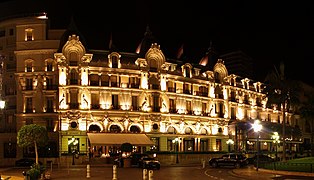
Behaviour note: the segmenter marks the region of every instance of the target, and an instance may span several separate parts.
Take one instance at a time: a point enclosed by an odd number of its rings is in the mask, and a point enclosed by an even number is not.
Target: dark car
[[[275,160],[275,159],[267,155],[261,154],[258,156],[259,160],[259,163],[265,163],[274,162]],[[257,162],[257,155],[253,155],[255,156],[248,158],[248,160],[249,164],[254,164],[255,166]]]
[[[212,158],[209,160],[209,164],[210,166],[216,168],[214,167],[225,166],[232,166],[236,168],[239,168],[248,165],[248,161],[247,158],[244,154],[238,153],[227,153],[218,158]]]
[[[142,157],[147,157],[150,155],[143,153],[135,153],[131,154],[128,158],[129,158],[131,162],[131,166],[141,167],[139,161]],[[119,156],[114,159],[114,165],[117,165],[117,167],[124,167],[124,159],[127,157],[123,157]]]
[[[16,161],[15,162],[15,166],[21,167],[25,167],[29,166],[27,167],[34,165],[36,161],[33,159],[27,158],[23,158],[21,159],[20,159]],[[41,165],[42,165],[42,162],[39,161],[38,163]]]
[[[160,168],[160,163],[156,158],[147,156],[142,157],[139,161],[139,166],[143,168],[144,169],[155,169],[159,170]]]

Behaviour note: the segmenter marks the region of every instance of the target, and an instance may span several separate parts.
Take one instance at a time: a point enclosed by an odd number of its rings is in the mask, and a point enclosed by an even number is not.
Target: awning
[[[155,143],[148,138],[145,134],[127,133],[115,134],[117,133],[87,133],[88,137],[90,141],[91,145],[120,145],[124,143],[129,143],[133,145],[141,146],[145,146],[154,145]]]

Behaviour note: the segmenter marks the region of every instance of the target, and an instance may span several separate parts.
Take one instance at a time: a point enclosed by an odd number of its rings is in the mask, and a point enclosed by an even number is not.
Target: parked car
[[[35,164],[35,159],[27,158],[23,158],[21,159],[20,159],[16,161],[15,162],[15,166],[22,167],[24,167],[31,166]],[[39,161],[38,163],[41,165],[42,165],[42,162]]]
[[[131,166],[141,167],[139,161],[142,157],[147,157],[150,155],[143,153],[134,153],[132,154],[128,157],[126,158],[129,158],[131,162]],[[114,159],[114,165],[117,165],[117,167],[124,167],[124,160],[126,157],[119,156]]]
[[[139,166],[143,168],[144,169],[155,169],[159,170],[160,168],[160,163],[156,158],[147,156],[142,157],[139,161]]]
[[[259,154],[261,155],[256,156],[258,155],[254,155],[253,157],[248,158],[249,165],[250,164],[252,164],[256,165],[257,159],[258,156],[259,158],[259,163],[263,163],[274,162],[275,160],[275,159],[269,156],[264,154]]]
[[[209,166],[216,168],[216,167],[223,166],[232,166],[236,168],[239,168],[248,165],[248,161],[246,156],[244,154],[240,153],[228,153],[221,156],[222,157],[215,158],[211,158],[209,161]]]

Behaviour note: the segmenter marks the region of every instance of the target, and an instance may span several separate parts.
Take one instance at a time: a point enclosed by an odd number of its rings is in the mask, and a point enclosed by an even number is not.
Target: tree
[[[300,109],[300,113],[301,117],[305,119],[307,121],[311,121],[310,129],[311,131],[311,156],[314,156],[314,130],[313,126],[314,122],[314,98],[313,91],[312,93],[306,94],[305,95],[306,99],[304,103],[303,101],[301,108]]]
[[[133,148],[133,145],[129,143],[123,143],[121,146],[121,151],[123,152],[127,152],[128,153],[132,152]]]
[[[268,99],[267,104],[269,106],[274,104],[278,106],[278,108],[281,108],[283,124],[282,123],[283,152],[282,157],[284,162],[286,159],[286,112],[292,109],[292,106],[298,105],[299,104],[299,100],[300,84],[298,81],[292,80],[286,78],[284,72],[285,68],[283,62],[280,62],[280,67],[279,72],[276,67],[275,65],[274,68],[270,73],[268,73],[265,79],[265,91]]]
[[[42,126],[35,124],[31,124],[29,125],[25,125],[18,131],[17,140],[17,144],[21,147],[29,147],[34,146],[35,150],[36,164],[38,164],[38,146],[44,145],[47,143],[48,139],[48,134],[46,128]]]

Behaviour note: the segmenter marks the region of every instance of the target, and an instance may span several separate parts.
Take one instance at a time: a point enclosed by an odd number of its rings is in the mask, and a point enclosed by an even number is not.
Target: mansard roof
[[[62,52],[62,49],[66,42],[68,41],[70,35],[71,37],[74,34],[79,37],[81,43],[82,43],[86,50],[88,49],[87,46],[86,41],[83,35],[78,29],[74,21],[74,19],[75,18],[71,17],[70,24],[68,26],[66,30],[61,37],[59,45],[58,52]]]

